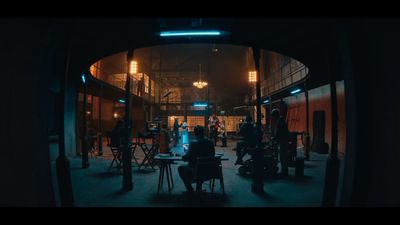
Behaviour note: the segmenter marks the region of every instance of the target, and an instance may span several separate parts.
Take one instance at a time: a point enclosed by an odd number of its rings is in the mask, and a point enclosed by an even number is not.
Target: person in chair
[[[178,171],[180,176],[183,181],[188,193],[193,193],[194,190],[191,184],[194,180],[194,169],[196,166],[196,162],[198,157],[211,157],[215,156],[215,150],[213,142],[204,137],[204,128],[198,125],[194,129],[195,140],[190,142],[188,151],[182,158],[183,161],[188,162],[188,165],[184,166],[179,166]],[[201,193],[202,189],[202,182],[196,182],[196,191]]]
[[[252,117],[248,115],[246,118],[245,122],[240,126],[240,130],[238,132],[239,135],[243,137],[243,139],[242,140],[237,142],[236,151],[237,161],[236,159],[235,165],[239,164],[243,164],[243,160],[242,160],[244,156],[247,152],[248,150],[247,148],[255,147],[256,145],[256,140],[257,136],[256,129],[252,121]]]

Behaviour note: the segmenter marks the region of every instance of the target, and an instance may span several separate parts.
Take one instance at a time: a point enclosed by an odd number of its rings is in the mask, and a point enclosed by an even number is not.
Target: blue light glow
[[[194,103],[193,106],[196,107],[206,107],[209,105],[206,103]]]
[[[125,100],[123,99],[119,99],[118,102],[123,103],[125,103]]]
[[[264,103],[269,103],[269,99],[268,99],[263,102]]]
[[[204,31],[164,31],[159,34],[161,37],[178,36],[217,36],[221,35],[221,32],[216,30],[210,30],[206,31],[206,30]]]
[[[83,83],[85,84],[86,83],[85,74],[82,74],[81,77]]]
[[[289,93],[294,94],[299,93],[301,90],[302,89],[297,89],[292,91]]]

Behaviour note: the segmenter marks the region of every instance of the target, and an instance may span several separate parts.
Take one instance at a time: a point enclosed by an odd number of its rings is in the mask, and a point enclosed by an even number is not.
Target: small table
[[[174,188],[171,166],[171,164],[175,161],[183,161],[181,156],[173,156],[169,155],[165,156],[160,154],[158,154],[152,159],[159,161],[160,163],[160,171],[157,194],[158,194],[163,185],[164,176],[164,172],[166,174],[169,194],[171,194],[171,189]],[[220,157],[221,161],[226,161],[230,158],[223,156],[223,153],[217,153],[216,152],[215,157]]]

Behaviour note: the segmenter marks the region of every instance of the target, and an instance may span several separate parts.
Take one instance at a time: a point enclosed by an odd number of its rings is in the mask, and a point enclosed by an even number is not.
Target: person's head
[[[198,125],[194,128],[194,135],[198,138],[203,138],[204,136],[204,128],[202,126]]]
[[[251,123],[252,121],[252,117],[249,115],[247,115],[245,120],[247,123]]]
[[[274,108],[271,113],[271,118],[275,119],[279,119],[280,118],[280,114],[279,109],[275,108]]]

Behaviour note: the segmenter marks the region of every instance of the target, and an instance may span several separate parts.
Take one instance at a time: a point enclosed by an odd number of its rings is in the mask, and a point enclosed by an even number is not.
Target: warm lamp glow
[[[199,64],[200,72],[200,77],[199,81],[194,82],[193,85],[198,88],[200,89],[208,85],[208,83],[201,80],[201,64]]]
[[[249,74],[249,82],[253,83],[256,82],[257,82],[257,76],[255,75],[257,75],[256,71],[250,71]]]
[[[129,73],[132,74],[136,74],[137,72],[137,61],[131,61],[130,64],[130,68]]]
[[[208,83],[206,82],[204,82],[200,80],[200,81],[195,82],[192,84],[196,87],[200,89],[208,85]]]

